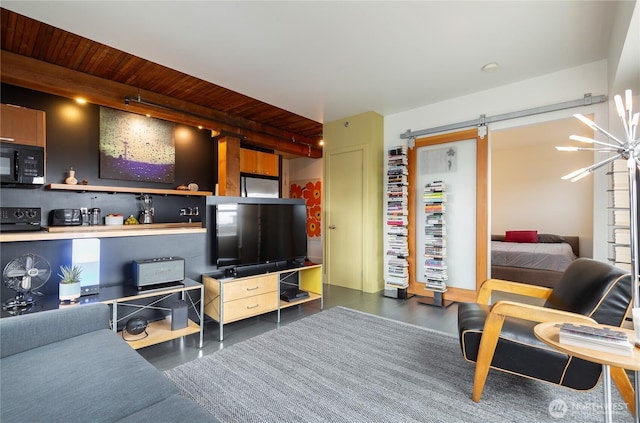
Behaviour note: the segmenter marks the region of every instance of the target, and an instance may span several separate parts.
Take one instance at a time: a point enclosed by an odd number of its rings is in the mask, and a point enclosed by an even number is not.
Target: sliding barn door
[[[488,212],[487,190],[488,170],[488,147],[487,138],[478,138],[476,129],[458,132],[417,139],[414,148],[409,150],[409,241],[410,251],[409,264],[413,270],[410,274],[409,292],[422,296],[432,296],[432,292],[425,289],[424,267],[425,235],[423,191],[425,184],[442,180],[446,185],[446,242],[448,275],[446,299],[454,301],[474,301],[479,286],[487,278]]]

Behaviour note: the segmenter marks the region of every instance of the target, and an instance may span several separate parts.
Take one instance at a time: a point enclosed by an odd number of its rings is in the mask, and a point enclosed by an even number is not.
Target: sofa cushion
[[[187,422],[191,423],[210,422],[219,422],[203,408],[190,400],[177,394],[165,399],[160,402],[130,415],[119,421],[120,423],[161,422]]]
[[[108,329],[110,325],[110,309],[107,304],[98,303],[85,305],[81,307],[72,306],[68,308],[51,310],[0,319],[0,357],[4,357],[80,335],[102,329]]]
[[[2,391],[0,398],[0,422],[65,422],[116,421],[163,400],[178,393],[177,388],[154,367],[138,354],[115,333],[107,328],[46,345],[4,358],[0,361],[0,384]]]

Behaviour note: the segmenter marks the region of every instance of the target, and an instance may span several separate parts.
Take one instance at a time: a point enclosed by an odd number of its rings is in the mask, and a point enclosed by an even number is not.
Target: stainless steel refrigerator
[[[241,178],[241,196],[246,197],[280,198],[280,186],[279,179],[273,178],[250,176],[243,176]]]

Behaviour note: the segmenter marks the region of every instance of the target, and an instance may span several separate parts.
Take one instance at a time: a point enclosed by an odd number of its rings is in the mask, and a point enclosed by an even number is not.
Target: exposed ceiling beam
[[[315,140],[222,112],[149,91],[140,91],[135,87],[101,78],[3,50],[0,53],[0,80],[5,83],[69,98],[83,97],[90,103],[136,113],[145,114],[149,113],[156,117],[193,126],[202,126],[218,133],[234,134],[247,143],[285,153],[314,158],[322,158],[322,150],[314,146]],[[139,95],[149,105],[131,101],[126,106],[125,98],[138,98]]]

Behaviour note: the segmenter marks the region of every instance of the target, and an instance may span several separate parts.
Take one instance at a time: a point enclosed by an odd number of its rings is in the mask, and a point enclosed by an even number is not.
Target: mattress
[[[550,270],[563,272],[570,263],[576,259],[576,257],[571,247],[568,243],[515,243],[511,242],[491,241],[491,265]]]

